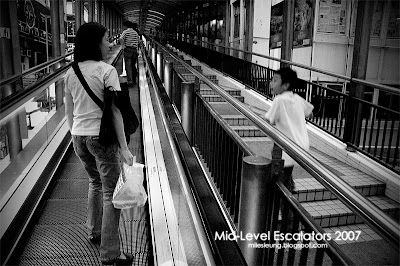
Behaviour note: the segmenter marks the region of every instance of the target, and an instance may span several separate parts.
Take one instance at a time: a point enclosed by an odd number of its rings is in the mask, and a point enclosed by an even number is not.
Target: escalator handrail
[[[0,120],[7,119],[8,116],[12,114],[16,111],[22,106],[30,99],[36,96],[50,85],[60,79],[66,72],[70,67],[72,63],[70,63],[58,69],[55,72],[47,76],[30,86],[25,89],[18,92],[4,99],[1,104],[0,109]]]
[[[22,72],[21,74],[16,74],[0,81],[0,87],[13,83],[21,78],[25,76],[39,71],[49,67],[54,64],[59,62],[63,60],[74,53],[73,51],[67,53],[66,54],[53,59],[38,65],[27,70]]]

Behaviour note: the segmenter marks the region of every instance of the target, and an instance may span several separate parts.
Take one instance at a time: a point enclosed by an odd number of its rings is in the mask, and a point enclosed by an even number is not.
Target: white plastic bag
[[[144,175],[143,171],[144,165],[139,163],[133,163],[132,167],[124,163],[123,162],[123,167],[113,194],[113,199],[112,201],[115,208],[120,209],[124,209],[131,208],[137,206],[141,207],[145,204],[147,199],[147,195],[145,190],[143,186]]]

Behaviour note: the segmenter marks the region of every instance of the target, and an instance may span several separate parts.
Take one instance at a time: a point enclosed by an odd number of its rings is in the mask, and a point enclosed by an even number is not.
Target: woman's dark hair
[[[104,26],[98,23],[94,22],[90,22],[84,24],[80,26],[78,30],[75,38],[74,61],[77,62],[82,62],[87,60],[91,60],[100,61],[103,59],[100,44],[102,41],[102,39],[107,30]]]
[[[287,67],[283,68],[282,68],[276,71],[275,73],[280,75],[282,81],[282,85],[286,83],[288,83],[290,84],[287,90],[292,90],[292,88],[298,81],[297,73],[293,70]]]

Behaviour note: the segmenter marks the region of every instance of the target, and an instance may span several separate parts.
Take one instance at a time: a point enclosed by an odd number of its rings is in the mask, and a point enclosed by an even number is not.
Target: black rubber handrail
[[[73,54],[73,51],[67,53],[66,54],[48,61],[36,66],[29,69],[19,74],[14,75],[0,81],[0,87],[13,83],[19,79],[27,75],[37,72],[46,68],[65,59],[65,57],[69,56]]]

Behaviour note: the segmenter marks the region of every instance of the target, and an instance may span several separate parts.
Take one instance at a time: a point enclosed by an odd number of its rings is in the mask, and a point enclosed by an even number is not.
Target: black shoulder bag
[[[122,91],[110,91],[108,87],[104,87],[104,103],[98,98],[90,88],[83,76],[81,72],[77,63],[75,61],[72,66],[77,76],[84,88],[88,94],[92,99],[100,108],[103,112],[100,129],[99,136],[99,143],[105,146],[108,146],[114,143],[118,142],[114,127],[111,107],[113,102],[113,100],[121,113],[123,121],[126,140],[129,145],[130,139],[130,135],[134,133],[139,126],[139,122],[137,117],[132,107],[130,101],[129,92],[126,88],[122,88],[121,87]]]

